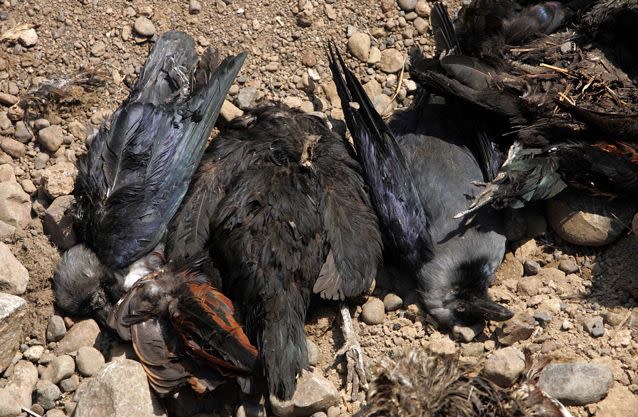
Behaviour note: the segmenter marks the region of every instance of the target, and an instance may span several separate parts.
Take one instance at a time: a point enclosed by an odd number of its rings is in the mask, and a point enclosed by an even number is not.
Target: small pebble
[[[189,13],[193,15],[199,14],[200,13],[202,8],[201,3],[197,0],[190,0],[189,3]]]
[[[156,29],[152,21],[146,17],[140,16],[135,20],[133,28],[137,34],[146,37],[152,37],[155,33]]]
[[[369,325],[374,325],[383,323],[385,316],[385,309],[383,301],[379,299],[374,297],[370,297],[367,302],[363,305],[362,310],[361,316],[364,322]]]
[[[537,275],[540,271],[541,267],[539,263],[533,260],[526,260],[523,264],[524,270],[526,275],[531,276]]]
[[[36,391],[35,389],[37,403],[41,405],[45,410],[48,410],[54,408],[56,404],[55,403],[61,396],[61,391],[53,382],[45,380],[40,380],[36,385]]]
[[[38,362],[42,356],[45,350],[43,346],[37,345],[36,346],[32,346],[27,349],[23,354],[24,358],[32,362]]]
[[[572,259],[564,259],[559,262],[558,268],[567,274],[576,273],[579,271],[579,267],[577,263]]]
[[[383,302],[386,311],[389,312],[397,310],[403,305],[403,300],[397,295],[393,293],[388,293],[384,298]]]
[[[72,392],[76,390],[78,388],[79,384],[79,378],[77,374],[73,374],[68,378],[62,380],[59,384],[60,388],[65,392]]]
[[[399,0],[398,3],[399,7],[403,10],[407,12],[410,12],[415,10],[417,4],[417,0]]]
[[[584,320],[583,324],[585,329],[591,336],[596,337],[601,337],[604,333],[605,329],[604,328],[604,324],[602,316],[596,316],[594,317],[590,317]]]
[[[315,366],[318,364],[319,352],[318,346],[311,339],[307,338],[307,347],[308,361],[310,366]]]

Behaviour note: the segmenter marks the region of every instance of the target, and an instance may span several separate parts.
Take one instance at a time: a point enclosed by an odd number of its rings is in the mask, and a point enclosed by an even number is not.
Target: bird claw
[[[359,400],[359,392],[366,392],[368,388],[368,382],[366,373],[366,369],[363,357],[363,350],[358,342],[354,343],[348,342],[344,347],[337,352],[337,355],[345,355],[347,365],[346,384],[346,391],[349,395],[352,401]]]
[[[352,401],[358,401],[360,392],[366,392],[368,388],[368,380],[364,358],[363,350],[356,337],[353,324],[347,308],[343,308],[341,311],[344,324],[344,333],[345,343],[336,353],[335,357],[345,356],[347,366],[346,381],[346,391],[349,395]]]

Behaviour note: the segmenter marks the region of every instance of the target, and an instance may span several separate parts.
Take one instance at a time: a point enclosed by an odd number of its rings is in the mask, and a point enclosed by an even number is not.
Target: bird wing
[[[348,153],[344,142],[336,139],[328,143],[326,139],[319,142],[319,154],[317,164],[320,168],[323,185],[321,208],[323,227],[330,250],[313,289],[314,293],[320,294],[322,298],[337,300],[359,295],[370,287],[375,276],[381,257],[381,239],[378,222],[357,163]]]
[[[177,47],[172,43],[159,42],[151,53],[137,87],[156,88],[156,92],[141,92],[134,90],[130,101],[114,113],[110,127],[104,125],[89,147],[87,156],[81,162],[75,191],[79,194],[82,235],[104,264],[115,269],[123,268],[152,250],[164,236],[168,223],[177,210],[187,190],[190,179],[198,165],[226,94],[245,59],[245,54],[226,58],[219,65],[216,55],[209,49],[193,69],[185,66],[191,63],[192,53],[184,52],[195,47],[193,40],[186,36]],[[168,94],[169,85],[174,89]]]
[[[406,161],[392,133],[375,109],[354,74],[349,71],[338,51],[333,45],[329,45],[331,71],[340,97],[348,128],[352,135],[358,157],[362,165],[365,179],[369,187],[373,203],[390,240],[411,268],[417,267],[432,257],[433,243],[428,228],[427,216]]]
[[[432,8],[431,18],[430,16],[432,31],[434,36],[437,55],[458,54],[462,53],[461,47],[455,31],[454,26],[450,18],[446,7],[440,2],[436,2]]]
[[[171,319],[175,329],[179,334],[186,348],[192,355],[212,365],[223,373],[249,375],[255,367],[258,360],[258,350],[252,345],[235,315],[235,311],[231,301],[223,294],[204,280],[189,280],[179,287],[177,294],[177,303],[171,306]]]
[[[634,113],[626,114],[617,114],[601,112],[589,110],[573,105],[565,100],[559,100],[558,104],[571,114],[574,118],[591,126],[618,141],[626,141],[631,142],[638,141],[638,114]]]

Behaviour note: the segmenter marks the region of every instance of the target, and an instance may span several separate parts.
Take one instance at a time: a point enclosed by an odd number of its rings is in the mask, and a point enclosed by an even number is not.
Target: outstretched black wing
[[[375,109],[354,74],[348,70],[336,47],[329,45],[331,71],[340,97],[347,125],[352,135],[358,157],[362,165],[365,179],[369,186],[373,202],[389,240],[393,244],[409,267],[416,268],[431,258],[433,245],[429,231],[426,213],[417,190],[413,182],[410,170],[392,133]]]
[[[166,231],[168,223],[176,212],[188,188],[190,180],[198,165],[226,94],[245,59],[245,54],[226,58],[220,64],[216,53],[208,50],[198,62],[194,41],[184,33],[170,32],[161,37],[153,49],[128,102],[115,112],[109,125],[103,126],[91,143],[87,155],[79,164],[80,170],[76,184],[81,222],[81,235],[105,265],[111,268],[122,268],[148,253],[160,242]]]

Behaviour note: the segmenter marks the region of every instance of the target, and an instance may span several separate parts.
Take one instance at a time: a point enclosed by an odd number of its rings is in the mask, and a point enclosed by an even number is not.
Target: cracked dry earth
[[[151,397],[139,364],[116,360],[134,355],[129,348],[114,341],[91,320],[65,316],[54,308],[50,280],[61,252],[75,241],[69,232],[75,159],[85,151],[85,139],[127,96],[126,80],[138,72],[156,35],[171,29],[184,30],[195,38],[202,50],[211,44],[225,53],[247,51],[251,54],[230,92],[223,119],[265,100],[280,100],[290,106],[343,118],[324,54],[325,41],[338,41],[378,109],[385,114],[409,104],[416,86],[401,70],[409,47],[418,46],[431,54],[433,42],[429,28],[430,4],[422,0],[296,0],[164,0],[81,0],[29,1],[3,0],[0,13],[0,291],[0,416],[45,415],[49,417],[106,415],[125,416],[177,415],[208,415],[221,398],[231,403],[221,415],[235,414],[232,393],[228,387],[209,399],[195,401],[187,395],[161,403]],[[565,363],[584,363],[601,373],[594,380],[583,377],[575,404],[569,407],[574,416],[621,417],[638,416],[638,256],[638,238],[626,230],[636,209],[630,203],[622,207],[623,215],[610,215],[595,239],[615,241],[595,249],[569,245],[549,224],[555,225],[554,205],[549,204],[511,213],[508,224],[509,248],[490,294],[517,313],[508,323],[490,323],[483,329],[458,329],[449,333],[438,331],[419,307],[414,289],[408,283],[397,288],[381,273],[372,296],[351,303],[355,323],[371,372],[384,357],[397,357],[409,347],[459,356],[461,360],[481,364],[486,374],[503,385],[510,384],[522,371],[522,352],[527,351]],[[326,393],[317,409],[293,415],[352,416],[365,404],[365,400],[350,402],[344,387],[345,368],[342,359],[333,359],[341,344],[337,306],[316,301],[311,307],[306,328],[311,344],[310,355],[314,374],[323,377]],[[58,105],[45,108],[26,125],[14,103],[48,79],[75,74],[82,69],[98,70],[105,77],[105,86],[93,91],[76,89]],[[127,392],[129,402],[124,410],[114,394],[101,406],[90,399],[119,389]],[[446,3],[454,13],[461,5],[455,0]],[[547,387],[562,385],[548,376]]]

